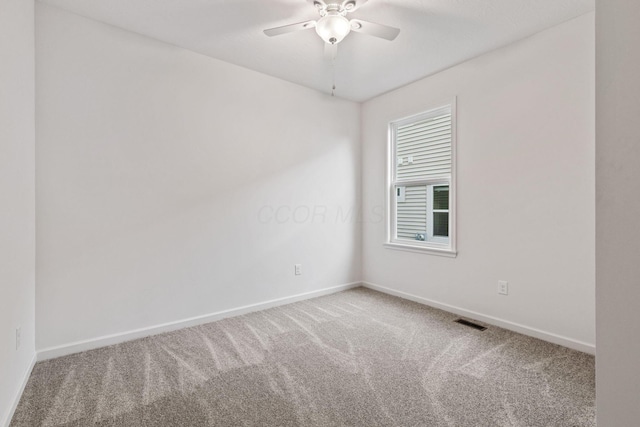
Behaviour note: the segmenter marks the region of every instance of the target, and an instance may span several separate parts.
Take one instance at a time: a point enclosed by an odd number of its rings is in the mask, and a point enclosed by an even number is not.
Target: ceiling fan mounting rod
[[[343,16],[347,16],[345,15],[356,7],[356,0],[350,0],[339,2],[334,1],[328,2],[321,1],[319,0],[315,0],[314,3],[320,15],[324,16],[331,12],[336,12]]]

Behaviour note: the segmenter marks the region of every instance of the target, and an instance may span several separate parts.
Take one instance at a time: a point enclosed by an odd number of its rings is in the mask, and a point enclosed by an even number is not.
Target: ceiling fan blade
[[[264,30],[264,32],[267,36],[271,37],[296,31],[308,29],[315,28],[316,24],[315,20],[308,21],[292,24],[287,25]]]
[[[385,39],[391,41],[395,39],[398,35],[400,33],[400,29],[384,25],[361,20],[357,19],[352,19],[350,22],[352,31],[358,32],[369,35]]]
[[[334,60],[337,56],[338,46],[337,42],[336,44],[324,43],[324,59],[330,61]]]

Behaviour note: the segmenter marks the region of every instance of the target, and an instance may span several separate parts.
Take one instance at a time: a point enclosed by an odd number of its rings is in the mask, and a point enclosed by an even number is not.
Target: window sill
[[[453,250],[446,248],[440,248],[432,246],[423,246],[407,244],[403,243],[392,242],[388,242],[383,244],[385,248],[395,250],[407,251],[411,252],[422,253],[433,255],[455,258],[457,256],[457,252]]]

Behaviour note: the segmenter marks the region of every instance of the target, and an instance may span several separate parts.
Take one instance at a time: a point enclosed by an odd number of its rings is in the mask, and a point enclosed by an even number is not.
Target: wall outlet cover
[[[504,295],[508,295],[508,282],[506,281],[498,281],[498,294]]]

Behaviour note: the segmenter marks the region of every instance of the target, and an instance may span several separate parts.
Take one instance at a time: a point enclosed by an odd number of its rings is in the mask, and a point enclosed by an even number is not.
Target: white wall
[[[369,101],[363,105],[363,204],[369,215],[363,231],[364,281],[437,302],[521,325],[525,331],[592,352],[595,331],[594,308],[595,279],[594,266],[594,14],[588,14],[514,44],[492,52]],[[383,248],[386,223],[377,220],[376,212],[384,205],[387,131],[389,121],[420,112],[455,97],[457,101],[458,255],[455,259]],[[509,280],[510,294],[506,297],[497,295],[497,280]]]
[[[638,334],[640,319],[640,229],[638,222],[640,215],[640,83],[640,51],[637,44],[640,39],[640,3],[636,0],[608,0],[597,2],[597,131],[596,154],[596,203],[597,225],[596,229],[597,337],[596,378],[598,427],[636,426],[640,417],[640,340]]]
[[[357,207],[360,199],[360,128],[359,105],[80,17],[39,3],[36,10],[37,164],[37,347],[41,349],[128,331],[325,288],[361,279],[360,226],[355,219],[339,215]],[[303,276],[294,276],[294,263],[303,264]]]
[[[34,356],[35,316],[34,304],[35,282],[35,231],[34,112],[34,20],[33,1],[21,0],[0,0],[0,217],[0,426],[7,422]],[[21,327],[22,343],[20,349],[16,350],[16,327]]]

